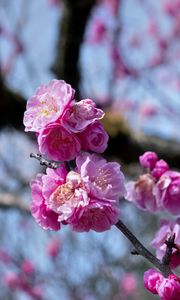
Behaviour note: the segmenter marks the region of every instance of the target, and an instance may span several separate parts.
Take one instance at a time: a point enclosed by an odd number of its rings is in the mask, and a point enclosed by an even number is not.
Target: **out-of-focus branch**
[[[0,196],[0,208],[3,209],[16,209],[22,212],[23,213],[29,214],[30,212],[29,205],[19,197],[14,195],[10,193],[1,193]]]
[[[103,124],[105,128],[112,138],[110,138],[107,149],[105,154],[119,158],[125,164],[130,164],[138,161],[138,157],[146,151],[156,151],[160,158],[165,160],[169,163],[171,167],[180,168],[180,142],[173,140],[164,140],[158,137],[152,136],[147,136],[139,133],[129,126],[128,123],[120,114],[108,111],[103,120]]]
[[[5,126],[10,125],[18,129],[23,129],[23,115],[26,107],[26,103],[23,97],[17,93],[10,90],[4,83],[2,76],[0,74],[0,128],[4,127]]]
[[[80,77],[78,64],[79,62],[80,49],[83,39],[86,24],[92,8],[97,0],[63,0],[64,6],[63,10],[63,14],[61,22],[59,26],[59,33],[57,47],[57,53],[53,69],[58,78],[63,79],[72,85],[74,89],[78,92],[79,90],[79,83]]]

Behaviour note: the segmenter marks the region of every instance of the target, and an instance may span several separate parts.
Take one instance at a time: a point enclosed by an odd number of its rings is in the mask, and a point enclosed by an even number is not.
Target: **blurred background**
[[[175,169],[180,168],[180,99],[180,0],[30,0],[0,0],[0,279],[0,300],[19,300],[23,299],[50,300],[124,300],[153,299],[157,298],[144,290],[142,277],[145,270],[149,267],[143,259],[130,254],[132,247],[129,243],[115,227],[110,231],[102,233],[74,233],[65,227],[58,233],[45,231],[38,226],[30,215],[29,206],[31,199],[29,185],[29,180],[44,169],[35,161],[29,158],[30,152],[38,152],[33,134],[25,134],[22,121],[27,99],[40,84],[48,83],[53,78],[63,79],[76,89],[76,99],[91,98],[107,112],[103,123],[110,136],[109,146],[105,154],[108,160],[115,160],[121,163],[123,171],[128,178],[135,178],[142,172],[138,166],[138,156],[148,150],[155,151]],[[121,217],[151,251],[150,243],[158,226],[159,217],[145,212],[140,212],[130,203],[121,201]]]

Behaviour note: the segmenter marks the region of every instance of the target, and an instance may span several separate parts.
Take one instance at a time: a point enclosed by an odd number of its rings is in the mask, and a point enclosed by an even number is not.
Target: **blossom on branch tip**
[[[124,176],[120,170],[120,166],[116,163],[109,163],[104,159],[99,156],[94,154],[82,153],[77,158],[75,171],[66,172],[65,169],[61,168],[54,170],[47,169],[47,175],[39,175],[39,178],[32,182],[31,186],[33,199],[33,208],[32,213],[38,223],[46,229],[53,229],[51,225],[69,224],[74,231],[85,231],[94,230],[100,232],[108,229],[118,221],[119,213],[119,198],[125,195]],[[41,210],[42,205],[44,210],[49,212],[49,216],[47,213],[41,213],[42,209]]]
[[[46,85],[42,85],[38,88],[33,96],[28,99],[27,104],[26,110],[24,114],[24,119],[25,131],[31,131],[38,132],[47,125],[58,120],[70,103],[73,99],[75,91],[71,87],[69,84],[62,80],[57,80],[53,79],[50,83]]]
[[[164,278],[163,275],[159,272],[158,272],[154,269],[150,269],[144,273],[144,284],[147,290],[149,290],[151,293],[156,294],[157,294],[157,288],[160,283],[163,279]]]
[[[145,288],[154,294],[158,294],[161,300],[179,300],[180,298],[180,279],[177,275],[171,274],[166,278],[159,272],[154,269],[150,269],[144,273],[144,282]]]

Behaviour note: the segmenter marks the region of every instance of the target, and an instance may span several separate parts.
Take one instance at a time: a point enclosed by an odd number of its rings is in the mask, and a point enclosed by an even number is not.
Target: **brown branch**
[[[118,113],[108,111],[102,121],[106,131],[110,134],[110,138],[107,149],[105,153],[108,156],[115,156],[119,158],[125,164],[130,164],[138,161],[138,157],[146,151],[155,151],[159,156],[159,158],[166,160],[170,166],[175,168],[180,169],[180,142],[173,140],[164,140],[158,137],[154,136],[147,136],[140,134],[135,131],[129,126],[127,121]]]
[[[79,80],[80,82],[79,65],[78,67],[79,62],[80,48],[82,43],[86,25],[89,16],[92,8],[97,0],[63,0],[64,7],[62,19],[59,28],[60,28],[57,46],[57,54],[53,68],[53,70],[58,77],[70,83],[77,92],[79,91]]]
[[[121,220],[119,220],[116,225],[116,226],[126,237],[133,245],[135,249],[134,255],[135,254],[137,254],[142,256],[148,260],[150,262],[157,268],[161,271],[162,274],[166,277],[170,274],[172,274],[171,270],[168,265],[158,259],[147,249],[144,246],[134,235],[126,226]]]
[[[5,126],[10,125],[18,129],[24,130],[23,129],[23,117],[26,106],[26,102],[24,98],[20,95],[17,93],[10,90],[4,83],[2,76],[0,74],[0,110],[1,114],[0,121],[0,128],[4,127]]]
[[[30,212],[29,205],[25,202],[19,197],[9,193],[2,193],[4,194],[0,194],[0,208],[3,209],[16,209],[23,213],[29,214]]]
[[[165,253],[162,259],[162,263],[166,265],[169,265],[170,263],[172,253],[174,248],[176,248],[176,246],[174,242],[175,240],[175,233],[172,237],[168,237],[170,238],[164,243],[167,245]]]
[[[62,163],[63,165],[63,162],[61,162],[50,160],[43,158],[41,154],[36,154],[30,153],[30,158],[34,158],[38,160],[40,163],[40,165],[43,165],[49,168],[55,169],[59,168]]]

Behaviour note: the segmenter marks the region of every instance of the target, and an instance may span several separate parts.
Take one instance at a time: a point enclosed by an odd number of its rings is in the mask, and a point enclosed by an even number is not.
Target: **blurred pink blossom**
[[[102,42],[105,38],[107,33],[107,30],[105,22],[102,20],[94,20],[92,25],[91,28],[91,29],[88,40],[91,43],[98,43]]]
[[[135,295],[137,291],[137,279],[135,274],[133,273],[126,273],[121,280],[121,289],[123,289],[123,292],[127,295]]]
[[[23,272],[28,275],[32,275],[35,271],[35,267],[33,263],[29,260],[24,260],[21,265],[21,268],[22,272]]]
[[[7,273],[4,277],[4,282],[7,287],[14,290],[15,289],[16,289],[20,286],[20,282],[21,282],[18,274],[17,274],[13,272],[11,272]]]
[[[47,252],[49,256],[53,258],[57,257],[57,254],[58,256],[60,250],[61,244],[60,240],[56,238],[51,239],[48,243],[47,248]]]
[[[1,262],[8,263],[12,261],[12,257],[8,254],[6,250],[2,249],[0,249],[0,260]]]

